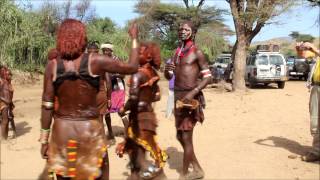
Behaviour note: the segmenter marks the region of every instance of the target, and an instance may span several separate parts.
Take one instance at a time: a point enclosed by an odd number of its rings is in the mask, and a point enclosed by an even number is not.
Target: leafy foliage
[[[233,32],[223,24],[223,20],[222,15],[227,14],[226,10],[218,9],[215,7],[203,6],[205,1],[203,0],[199,2],[198,6],[190,6],[188,1],[185,0],[185,8],[183,5],[168,3],[162,3],[158,0],[147,1],[145,0],[140,0],[135,7],[135,12],[141,15],[137,20],[139,22],[142,34],[142,39],[150,40],[155,40],[161,43],[162,56],[166,59],[171,57],[173,50],[177,47],[178,41],[178,37],[177,32],[179,23],[185,20],[190,20],[194,22],[199,29],[198,37],[196,41],[201,48],[209,57],[210,60],[217,56],[222,50],[224,46],[215,46],[218,44],[226,44],[225,40],[221,37],[233,34]]]
[[[288,35],[297,41],[298,42],[302,42],[300,41],[307,42],[311,42],[311,44],[314,40],[316,38],[311,35],[307,34],[300,34],[299,32],[295,31],[294,31],[290,34]]]
[[[272,23],[273,18],[285,12],[296,3],[296,1],[290,0],[226,0],[230,5],[231,10],[235,26],[236,33],[237,39],[232,51],[232,56],[234,60],[233,88],[236,92],[238,90],[243,91],[246,89],[244,80],[245,74],[245,68],[246,54],[254,37],[260,32],[263,27],[269,23]]]
[[[61,2],[57,1],[43,0],[38,9],[33,9],[30,2],[27,0],[14,1],[8,0],[2,0],[0,3],[0,19],[3,21],[0,24],[0,38],[2,42],[0,45],[0,63],[8,66],[12,68],[17,68],[29,71],[42,71],[47,61],[47,54],[50,49],[55,47],[56,32],[60,23],[67,18],[75,18],[84,22],[87,26],[87,33],[89,41],[97,41],[101,44],[102,43],[110,42],[114,44],[114,51],[116,55],[123,59],[127,59],[131,44],[130,39],[127,33],[128,26],[123,28],[119,27],[109,18],[100,18],[95,13],[95,8],[91,6],[91,0],[77,1],[68,0]],[[208,56],[209,60],[213,60],[219,53],[225,49],[227,42],[222,37],[233,33],[223,23],[222,15],[227,11],[211,7],[204,6],[205,0],[200,0],[198,6],[189,5],[189,2],[184,0],[186,7],[182,5],[161,3],[157,0],[146,1],[140,0],[136,6],[136,11],[142,15],[137,20],[139,24],[141,40],[153,40],[160,44],[163,59],[170,58],[177,45],[177,31],[178,23],[183,20],[190,19],[197,23],[200,27],[196,39],[198,45]]]

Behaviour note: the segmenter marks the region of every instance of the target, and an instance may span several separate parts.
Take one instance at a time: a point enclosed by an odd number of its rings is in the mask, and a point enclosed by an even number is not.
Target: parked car
[[[260,51],[256,51],[258,52],[252,54],[247,57],[246,71],[245,78],[246,82],[250,87],[254,87],[255,85],[259,83],[264,83],[262,84],[267,85],[271,83],[276,83],[278,86],[278,88],[283,89],[288,78],[287,77],[286,62],[284,57],[280,52]]]
[[[289,77],[298,77],[296,78],[307,80],[309,74],[312,66],[314,62],[312,60],[308,60],[300,58],[288,58],[287,62],[288,72]]]
[[[221,54],[220,54],[212,65],[210,66],[214,81],[218,82],[223,79],[225,79],[225,73],[226,69],[230,66],[231,60],[231,53],[223,53]]]

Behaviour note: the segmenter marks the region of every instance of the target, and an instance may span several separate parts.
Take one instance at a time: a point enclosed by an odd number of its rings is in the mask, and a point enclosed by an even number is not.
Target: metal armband
[[[134,49],[138,47],[138,44],[137,39],[133,39],[132,42],[132,49]]]
[[[205,69],[201,71],[201,73],[204,79],[205,78],[213,76],[211,75],[211,71],[209,69]]]
[[[48,144],[48,141],[50,133],[50,129],[41,129],[40,132],[40,137],[38,141],[42,144]]]
[[[54,103],[53,102],[43,101],[42,102],[42,106],[46,108],[47,109],[53,109],[54,105]]]

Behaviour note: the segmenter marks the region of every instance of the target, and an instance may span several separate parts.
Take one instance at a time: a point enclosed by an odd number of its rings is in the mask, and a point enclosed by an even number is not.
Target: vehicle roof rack
[[[263,44],[261,45],[257,45],[256,50],[256,52],[274,52],[279,53],[280,51],[280,46],[275,44]]]

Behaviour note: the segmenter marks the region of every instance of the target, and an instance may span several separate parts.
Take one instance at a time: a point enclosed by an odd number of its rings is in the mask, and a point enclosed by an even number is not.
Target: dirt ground
[[[306,153],[310,148],[312,138],[309,131],[309,121],[308,108],[309,94],[304,81],[288,81],[284,89],[278,89],[272,85],[251,89],[244,95],[226,92],[218,88],[209,88],[204,91],[208,106],[205,110],[205,123],[197,125],[195,129],[194,140],[196,154],[206,173],[205,179],[319,179],[319,163],[305,163],[300,160],[300,156]],[[5,142],[1,141],[1,179],[36,179],[44,167],[45,161],[40,156],[40,145],[38,141],[40,125],[40,108],[42,83],[40,80],[31,85],[15,83],[15,113],[18,137]],[[164,115],[166,108],[168,81],[161,81],[162,99],[155,106],[159,121],[158,138],[162,148],[166,150],[170,157],[164,169],[167,179],[177,179],[182,166],[182,149],[175,137],[174,118],[166,119]],[[110,165],[110,179],[125,179],[130,172],[125,168],[128,161],[127,155],[123,159],[116,157],[114,145],[109,149]],[[121,120],[113,114],[113,125],[116,132],[120,132],[122,129]],[[117,142],[122,141],[122,136],[117,136]]]

